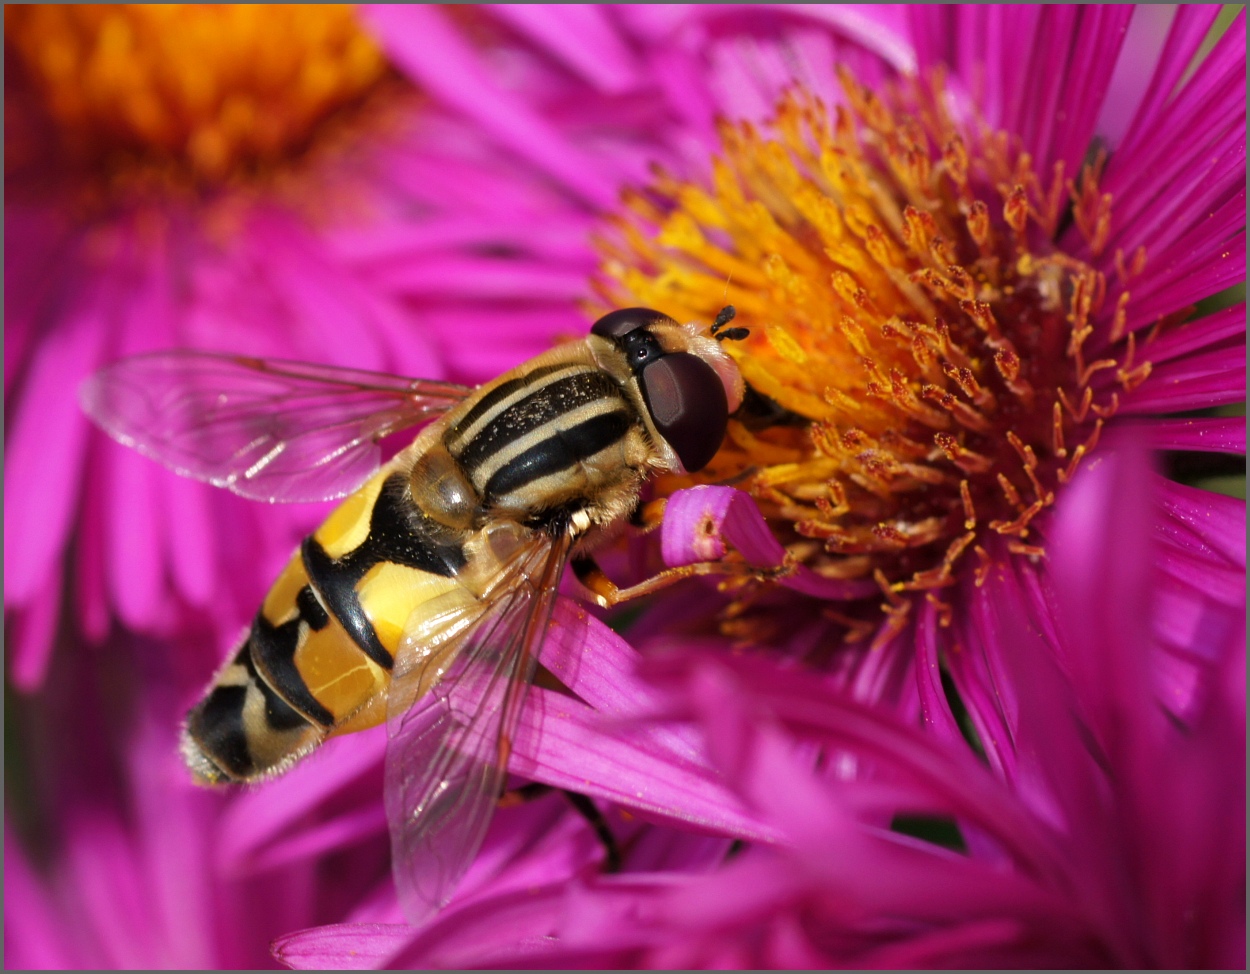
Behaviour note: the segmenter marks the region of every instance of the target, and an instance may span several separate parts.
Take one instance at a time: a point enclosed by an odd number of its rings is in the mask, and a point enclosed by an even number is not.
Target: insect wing
[[[400,652],[388,697],[388,736],[385,779],[385,799],[392,840],[393,870],[401,904],[410,922],[419,923],[444,906],[479,849],[505,782],[508,758],[521,704],[535,669],[537,653],[555,604],[560,577],[569,555],[571,540],[540,537],[511,560],[487,606],[445,648],[418,661],[420,647]]]
[[[110,436],[188,477],[212,483],[249,498],[270,501],[318,501],[346,495],[362,484],[381,462],[380,440],[390,434],[433,418],[460,402],[471,390],[463,386],[311,364],[176,350],[128,358],[101,370],[85,382],[79,395],[84,409]]]

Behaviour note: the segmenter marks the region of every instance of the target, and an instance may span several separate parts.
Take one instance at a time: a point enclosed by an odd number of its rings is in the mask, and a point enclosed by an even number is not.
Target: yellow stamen
[[[218,180],[242,168],[269,165],[305,148],[316,126],[337,110],[356,102],[383,76],[386,66],[379,49],[359,27],[352,10],[344,5],[155,5],[5,5],[5,36],[63,134],[66,149],[94,161],[141,160],[178,168],[199,180]]]
[[[1027,543],[1033,522],[1096,444],[1102,421],[1119,407],[1115,391],[1097,397],[1091,381],[1106,368],[1129,390],[1149,373],[1135,341],[1119,342],[1126,319],[1127,293],[1109,310],[1105,275],[1052,243],[1067,206],[1092,253],[1106,245],[1112,200],[1098,189],[1098,163],[1071,182],[1060,164],[1044,179],[1006,133],[960,130],[946,110],[941,78],[905,82],[879,97],[842,73],[847,105],[830,108],[800,90],[783,97],[769,126],[723,122],[710,187],[660,174],[650,192],[626,195],[626,212],[605,236],[598,290],[606,305],[654,306],[682,320],[711,320],[722,304],[733,303],[752,336],[727,346],[753,388],[811,423],[748,433],[736,426],[704,479],[743,478],[794,555],[830,577],[875,577],[887,598],[888,631],[896,629],[909,603],[899,592],[946,587],[958,564],[975,552],[979,585],[991,567],[984,538],[997,533],[1019,554],[1039,556],[1043,548]],[[1086,350],[1097,322],[1108,323],[1113,344],[1093,359]],[[1143,271],[1144,251],[1116,256],[1122,282]],[[674,478],[665,490],[690,483]]]

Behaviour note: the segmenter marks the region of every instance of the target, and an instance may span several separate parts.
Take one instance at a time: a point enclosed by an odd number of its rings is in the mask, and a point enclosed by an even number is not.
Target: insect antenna
[[[730,305],[725,305],[717,315],[710,329],[711,334],[719,341],[729,340],[736,341],[745,339],[749,334],[749,328],[739,327],[722,330],[736,315],[736,309]]]

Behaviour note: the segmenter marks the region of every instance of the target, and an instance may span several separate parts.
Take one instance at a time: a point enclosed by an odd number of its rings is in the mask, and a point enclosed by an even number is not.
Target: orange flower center
[[[351,9],[344,5],[159,5],[5,6],[6,40],[59,128],[65,149],[94,162],[143,161],[177,169],[200,181],[215,181],[236,172],[274,163],[306,147],[319,123],[362,98],[382,77],[387,67],[378,47],[360,28]]]
[[[1127,294],[1107,309],[1105,275],[1053,244],[1068,207],[1091,252],[1098,254],[1108,229],[1110,199],[1096,192],[1096,165],[1074,186],[1059,167],[1044,181],[1005,133],[962,133],[947,113],[940,78],[902,84],[881,98],[842,75],[847,104],[833,111],[799,91],[784,98],[767,129],[725,122],[710,187],[661,174],[648,191],[626,194],[627,211],[603,238],[599,293],[608,305],[651,305],[682,320],[710,320],[722,305],[732,303],[752,337],[729,346],[750,386],[805,422],[766,429],[731,422],[730,437],[705,479],[742,478],[796,555],[830,577],[875,576],[896,608],[903,590],[938,589],[953,582],[952,567],[975,551],[984,560],[986,534],[1005,535],[1014,551],[1040,556],[1029,526],[1097,442],[1103,420],[1118,407],[1117,393],[1096,397],[1090,377],[1111,368],[1126,389],[1145,379],[1149,364],[1134,364],[1134,342],[1119,342],[1122,358],[1090,361],[1084,348],[1097,315],[1110,316],[1113,339],[1121,338]],[[1146,256],[1141,252],[1117,263],[1126,277],[1139,270]]]

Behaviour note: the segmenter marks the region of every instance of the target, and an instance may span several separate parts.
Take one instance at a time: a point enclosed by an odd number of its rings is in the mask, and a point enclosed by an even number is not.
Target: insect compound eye
[[[645,402],[657,430],[675,451],[687,472],[699,471],[712,459],[722,443],[727,428],[728,404],[724,386],[714,369],[698,356],[686,353],[676,353],[661,357],[647,365],[641,374],[640,382]]]
[[[676,324],[670,317],[652,309],[634,307],[619,309],[601,317],[592,327],[591,333],[606,338],[618,340],[639,329],[644,329],[657,324]]]

